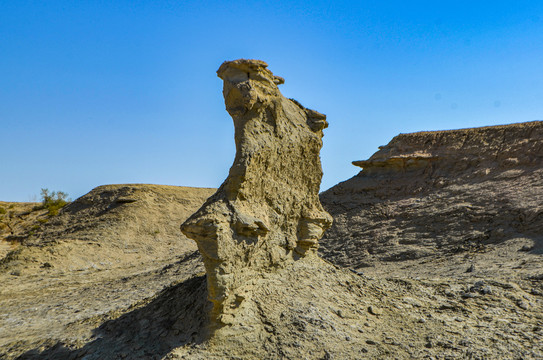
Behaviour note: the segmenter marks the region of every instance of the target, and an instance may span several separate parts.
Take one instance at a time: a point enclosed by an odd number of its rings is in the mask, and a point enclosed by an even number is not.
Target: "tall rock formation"
[[[323,129],[327,127],[326,116],[304,107],[297,101],[285,98],[277,87],[285,81],[268,70],[265,62],[257,60],[236,60],[223,63],[216,74],[224,81],[223,93],[227,110],[234,120],[236,155],[228,177],[214,195],[194,214],[182,224],[181,229],[185,235],[195,240],[203,257],[207,273],[209,297],[214,305],[213,317],[220,324],[234,324],[242,302],[250,296],[251,282],[270,269],[282,268],[302,257],[315,255],[319,239],[332,222],[332,218],[321,206],[318,195],[322,174],[319,152],[322,146]]]
[[[422,132],[398,135],[367,160],[352,162],[363,169],[358,175],[329,189],[320,196],[323,206],[334,216],[334,224],[322,240],[322,255],[334,263],[355,268],[361,268],[383,261],[393,261],[428,258],[467,251],[481,251],[494,244],[499,244],[514,239],[531,240],[533,252],[543,251],[543,124],[540,120],[526,123],[446,131]]]

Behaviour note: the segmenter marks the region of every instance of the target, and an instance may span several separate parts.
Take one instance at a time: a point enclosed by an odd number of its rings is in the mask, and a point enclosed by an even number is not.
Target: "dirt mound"
[[[100,186],[66,206],[60,211],[59,215],[48,218],[43,213],[40,226],[11,243],[12,251],[4,257],[0,269],[18,274],[22,272],[32,272],[40,268],[50,271],[80,271],[90,269],[104,269],[131,266],[154,261],[170,260],[178,255],[196,250],[196,245],[179,232],[179,224],[197,209],[213,193],[214,189],[138,184]]]
[[[368,160],[352,162],[363,169],[359,174],[321,194],[323,206],[334,216],[334,224],[322,239],[321,253],[327,259],[341,265],[357,269],[400,261],[424,272],[428,262],[442,261],[465,272],[471,263],[478,261],[478,254],[492,252],[505,261],[494,261],[504,266],[496,271],[511,272],[509,266],[517,266],[522,261],[541,265],[543,249],[543,121],[500,126],[435,132],[424,132],[398,135],[387,145],[383,147]],[[489,261],[484,267],[492,265],[492,256],[487,256]],[[446,266],[442,266],[441,276],[446,274]],[[400,264],[390,265],[399,270]],[[433,276],[440,275],[435,270]]]
[[[100,325],[151,303],[165,291],[203,271],[201,260],[195,251],[196,245],[179,232],[179,224],[198,208],[215,189],[210,189],[152,185],[129,184],[100,186],[63,208],[57,216],[47,217],[47,210],[33,210],[36,204],[6,204],[5,208],[17,214],[18,221],[14,234],[8,233],[0,242],[11,248],[1,262],[0,273],[0,350],[0,358],[14,358],[28,351],[23,357],[50,358],[40,353],[60,343],[75,347],[97,340]],[[55,347],[56,358],[65,358],[66,350],[59,345]],[[181,311],[170,303],[168,311]],[[153,350],[162,351],[164,343]],[[105,333],[116,328],[112,324]],[[124,320],[113,323],[126,325]],[[200,301],[201,306],[206,306],[206,301]],[[94,344],[91,349],[101,347]],[[109,341],[108,346],[115,346]]]

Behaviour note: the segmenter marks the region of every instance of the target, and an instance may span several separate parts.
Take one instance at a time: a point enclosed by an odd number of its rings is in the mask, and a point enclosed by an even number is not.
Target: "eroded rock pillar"
[[[323,129],[328,126],[325,115],[306,108],[296,101],[283,97],[277,86],[285,81],[271,72],[264,61],[244,59],[224,62],[216,73],[224,81],[223,92],[226,109],[233,118],[235,129],[236,156],[227,178],[214,195],[181,226],[182,233],[196,241],[207,270],[209,298],[214,304],[213,316],[216,321],[225,324],[232,323],[235,310],[249,296],[247,283],[266,272],[283,267],[303,257],[316,255],[319,240],[323,233],[331,224],[333,218],[322,208],[318,197],[322,172],[319,152],[322,146]]]

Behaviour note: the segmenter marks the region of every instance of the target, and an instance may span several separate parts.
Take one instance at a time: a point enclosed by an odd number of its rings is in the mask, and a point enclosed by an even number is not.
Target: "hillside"
[[[27,350],[55,344],[59,341],[79,343],[90,338],[95,327],[110,318],[115,318],[153,297],[163,289],[193,276],[203,270],[195,245],[179,232],[179,224],[198,208],[215,189],[210,189],[155,185],[128,184],[100,186],[63,208],[57,216],[48,218],[45,211],[31,211],[36,204],[12,203],[5,204],[20,215],[21,227],[17,229],[15,238],[9,236],[0,240],[6,250],[0,264],[0,358],[11,358]]]
[[[16,271],[20,273],[36,271],[39,267],[46,268],[50,271],[80,271],[90,269],[108,269],[141,263],[169,260],[179,255],[196,250],[194,243],[179,232],[179,224],[197,209],[213,193],[214,189],[136,184],[106,185],[98,187],[64,207],[58,216],[46,217],[46,211],[26,214],[25,224],[34,230],[15,238],[8,237],[12,251],[1,263],[0,270]],[[40,216],[41,221],[36,222],[35,216]]]
[[[368,273],[404,276],[451,277],[471,276],[465,272],[471,267],[482,276],[528,277],[542,272],[543,230],[543,122],[535,122],[469,129],[401,134],[365,161],[353,161],[363,169],[358,175],[333,187],[320,195],[323,206],[334,216],[334,223],[321,241],[321,254],[334,263]]]
[[[43,209],[39,209],[39,203],[9,202],[0,201],[0,260],[4,258],[8,253],[16,249],[21,241],[26,238],[32,233],[41,228],[43,224],[47,222],[47,211]]]

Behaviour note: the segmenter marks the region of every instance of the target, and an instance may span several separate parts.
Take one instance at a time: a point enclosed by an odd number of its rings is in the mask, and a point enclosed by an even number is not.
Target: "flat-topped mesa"
[[[205,263],[208,281],[209,298],[214,304],[214,318],[223,324],[233,323],[235,309],[249,296],[243,288],[255,277],[304,257],[315,256],[319,240],[325,230],[330,227],[333,218],[322,208],[318,197],[322,173],[319,153],[322,146],[323,129],[327,127],[326,116],[304,107],[296,101],[285,98],[280,92],[277,86],[285,81],[268,70],[265,62],[257,60],[236,60],[223,63],[216,74],[224,81],[223,93],[227,110],[233,118],[235,129],[236,156],[228,177],[213,196],[181,226],[182,233],[196,241]]]
[[[386,173],[390,175],[399,170],[422,170],[431,165],[433,168],[448,172],[480,167],[495,169],[500,169],[515,166],[532,166],[540,164],[543,156],[543,121],[534,121],[525,123],[454,130],[411,133],[398,135],[367,160],[353,161],[353,165],[361,167],[366,174]]]

